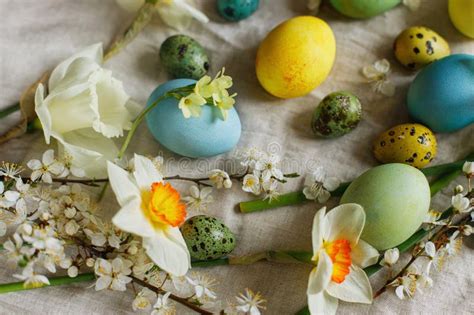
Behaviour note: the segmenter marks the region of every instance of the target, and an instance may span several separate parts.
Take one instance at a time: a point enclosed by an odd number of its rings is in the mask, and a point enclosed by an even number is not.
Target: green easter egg
[[[189,218],[180,229],[189,250],[191,257],[195,260],[211,260],[220,258],[225,256],[232,252],[236,245],[235,236],[227,226],[220,220],[213,217],[203,215],[200,215]]]
[[[354,18],[363,19],[369,18],[380,14],[391,9],[401,3],[401,0],[330,0],[331,5],[338,11],[342,14],[346,16]]]
[[[197,41],[190,37],[185,35],[175,35],[166,39],[160,47],[160,59],[162,65],[173,78],[186,78],[198,80],[199,79],[206,74],[210,66],[209,63],[209,59],[204,49]]]
[[[348,133],[356,127],[361,119],[361,104],[356,96],[348,92],[335,92],[328,95],[322,100],[315,110],[313,114],[311,125],[313,131],[316,135],[324,137],[337,137]]]
[[[341,198],[341,203],[358,203],[364,208],[366,215],[366,223],[361,238],[369,243],[379,250],[383,250],[395,247],[409,238],[421,225],[429,209],[431,196],[429,184],[422,172],[415,168],[405,164],[393,163],[379,166],[368,170],[351,183]]]

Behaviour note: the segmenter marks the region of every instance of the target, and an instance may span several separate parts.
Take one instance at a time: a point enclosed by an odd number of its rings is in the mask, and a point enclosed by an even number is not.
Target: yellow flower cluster
[[[236,93],[230,95],[227,89],[229,89],[232,85],[232,77],[224,75],[225,69],[224,67],[216,76],[214,79],[207,75],[201,78],[196,84],[192,93],[180,99],[179,107],[182,111],[185,118],[194,117],[199,117],[201,113],[201,107],[208,103],[213,105],[219,108],[223,120],[227,119],[228,114],[227,112],[234,106]]]

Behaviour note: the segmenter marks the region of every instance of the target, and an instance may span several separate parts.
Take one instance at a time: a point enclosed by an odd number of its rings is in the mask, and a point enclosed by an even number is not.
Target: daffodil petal
[[[327,241],[332,241],[340,239],[344,239],[349,241],[353,245],[357,244],[358,241],[365,224],[365,213],[362,207],[357,204],[342,204],[328,212],[325,218],[326,221],[324,225],[325,226],[323,239]]]
[[[140,192],[132,181],[128,172],[116,165],[110,162],[107,162],[108,177],[112,188],[115,194],[117,200],[120,205],[123,206],[131,200],[135,198],[140,198]],[[137,206],[140,207],[140,204]]]
[[[178,228],[168,228],[166,231],[162,230],[156,230],[156,234],[151,237],[143,239],[143,245],[150,259],[162,269],[174,276],[184,276],[190,268],[190,256],[185,243]]]
[[[141,209],[141,199],[134,198],[126,203],[112,219],[112,223],[119,228],[124,231],[144,237],[152,237],[156,234],[155,230],[146,217]]]
[[[352,248],[351,257],[353,260],[354,264],[362,268],[364,268],[371,265],[376,264],[380,256],[379,252],[373,247],[368,243],[360,239],[356,246]]]
[[[320,250],[323,245],[323,240],[324,224],[325,220],[324,219],[326,212],[326,207],[323,207],[316,213],[313,221],[312,232],[312,238],[313,254],[316,254]]]
[[[310,294],[316,294],[326,289],[331,279],[333,264],[330,258],[325,251],[321,251],[319,258],[317,267],[313,269],[309,277],[307,293]]]
[[[368,278],[366,273],[360,268],[354,265],[352,265],[350,269],[350,273],[348,274],[343,282],[339,284],[334,282],[330,283],[327,289],[327,293],[336,298],[347,302],[371,304],[373,299],[372,293],[372,289]]]
[[[338,299],[333,297],[324,291],[317,294],[308,294],[308,305],[311,315],[332,315],[336,313],[338,306]]]
[[[151,185],[156,182],[162,182],[163,180],[161,175],[153,164],[151,160],[141,155],[135,154],[134,159],[135,167],[134,176],[138,185],[140,189],[144,189],[149,190],[151,189]]]

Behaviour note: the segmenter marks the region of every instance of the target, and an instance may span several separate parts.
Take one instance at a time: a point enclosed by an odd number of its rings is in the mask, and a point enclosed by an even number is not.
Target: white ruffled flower
[[[375,62],[373,65],[365,66],[362,71],[363,75],[368,79],[368,82],[373,82],[374,91],[379,92],[385,95],[390,97],[395,94],[395,86],[389,81],[388,76],[390,72],[390,64],[387,59],[383,59]]]
[[[462,169],[465,174],[469,177],[473,177],[474,175],[474,162],[467,161],[463,164],[463,168]]]
[[[50,143],[52,137],[58,141],[61,152],[70,158],[70,165],[83,170],[88,177],[95,178],[106,176],[106,160],[112,160],[117,156],[118,150],[114,142],[111,138],[123,136],[124,130],[130,130],[132,120],[138,111],[138,107],[125,92],[122,83],[113,77],[111,71],[101,67],[103,53],[101,44],[95,44],[75,54],[58,65],[51,74],[48,85],[49,94],[45,97],[44,86],[39,83],[35,98],[35,110],[42,125],[46,143]]]
[[[308,200],[315,200],[320,203],[325,203],[331,196],[330,192],[335,190],[339,186],[339,182],[336,178],[327,176],[322,167],[318,167],[314,172],[305,178],[305,186],[303,190],[303,193]]]
[[[56,236],[54,229],[49,226],[42,228],[37,228],[33,229],[31,236],[27,235],[23,235],[23,239],[27,242],[30,243],[33,248],[40,250],[45,250],[49,253],[60,253],[63,249],[62,242],[54,236]]]
[[[134,311],[143,310],[147,311],[151,309],[153,301],[157,298],[157,294],[151,290],[145,287],[143,287],[140,292],[136,295],[135,299],[133,300],[132,307]]]
[[[398,248],[393,248],[385,251],[384,256],[384,257],[380,263],[382,266],[386,266],[390,267],[394,265],[398,260],[400,255],[399,250]]]
[[[282,171],[278,167],[280,162],[280,158],[276,155],[270,154],[272,155],[267,155],[258,160],[255,164],[255,170],[259,171],[263,180],[267,182],[270,178],[274,178],[280,180],[284,178]]]
[[[195,295],[198,300],[202,299],[206,300],[207,299],[216,299],[216,293],[211,289],[215,286],[216,282],[215,280],[207,276],[201,274],[193,273],[192,277],[186,276],[185,278],[190,285],[194,288]]]
[[[316,213],[313,224],[312,235],[313,251],[314,255],[312,259],[318,266],[312,270],[309,279],[307,292],[309,309],[312,314],[335,314],[337,309],[339,299],[348,302],[370,304],[373,298],[372,291],[367,275],[362,269],[377,262],[379,255],[378,251],[367,243],[359,238],[364,227],[366,218],[364,210],[359,204],[343,204],[326,213],[326,207],[322,208]]]
[[[222,170],[218,169],[214,169],[209,172],[209,179],[214,186],[218,189],[224,188],[228,189],[232,187],[232,182],[228,173]]]
[[[261,192],[261,185],[259,176],[258,176],[254,174],[248,174],[244,176],[242,189],[247,192],[253,193],[255,195],[259,195]]]
[[[277,198],[280,194],[279,190],[280,186],[280,183],[275,179],[271,178],[262,182],[262,189],[265,193],[265,198],[263,199],[267,199],[270,201]]]
[[[194,1],[190,0],[159,0],[156,5],[157,11],[164,23],[171,27],[181,30],[189,27],[193,18],[203,23],[207,23],[209,20],[206,15],[194,7]],[[145,4],[145,0],[116,0],[119,5],[126,10],[132,12],[136,12]]]
[[[42,287],[46,285],[49,285],[50,283],[47,277],[43,275],[37,274],[34,272],[33,267],[30,263],[29,265],[24,268],[21,275],[15,274],[12,276],[23,281],[24,281],[23,287],[31,289],[32,288],[37,288]]]
[[[200,190],[196,185],[192,185],[189,189],[190,195],[182,198],[186,202],[188,209],[203,212],[207,210],[207,206],[214,201],[213,197],[211,195],[212,191],[212,187],[205,187]]]
[[[23,168],[17,164],[11,163],[2,162],[1,166],[0,167],[0,175],[9,178],[16,178],[23,170]]]
[[[30,160],[26,165],[33,171],[31,175],[31,180],[34,181],[41,179],[43,182],[51,184],[52,182],[52,175],[59,176],[64,170],[64,165],[55,159],[54,154],[54,150],[48,150],[43,153],[42,162],[36,159]]]
[[[452,201],[451,202],[452,206],[456,212],[461,213],[466,213],[472,210],[474,208],[470,206],[470,201],[469,199],[465,197],[460,193],[452,197]]]
[[[190,255],[185,242],[178,227],[184,222],[186,215],[185,205],[181,203],[179,193],[168,183],[163,183],[162,177],[153,164],[149,159],[136,154],[134,158],[135,166],[135,171],[131,174],[114,164],[108,162],[108,171],[110,183],[118,202],[122,208],[115,215],[112,220],[113,224],[122,230],[142,237],[143,245],[148,256],[163,270],[171,274],[179,276],[186,274],[190,266]]]
[[[252,290],[247,288],[244,294],[240,293],[236,298],[238,305],[235,307],[237,311],[242,312],[245,314],[254,315],[261,315],[260,309],[266,309],[264,305],[266,301],[259,292],[255,294]]]
[[[100,258],[96,260],[95,265],[95,274],[99,277],[96,282],[95,286],[95,290],[98,291],[109,288],[116,291],[126,291],[126,284],[130,283],[133,279],[129,276],[132,272],[130,268],[132,266],[132,262],[121,257],[117,257],[110,262],[107,260]]]
[[[153,307],[153,312],[152,310],[151,315],[172,315],[176,314],[176,311],[174,303],[173,304],[169,298],[171,294],[171,292],[167,292],[166,294],[162,295],[160,294],[157,298],[157,300]]]
[[[25,257],[29,258],[35,253],[36,249],[30,246],[24,245],[23,239],[19,235],[15,233],[13,236],[13,241],[9,239],[3,244],[3,248],[7,251],[7,256],[9,263],[15,265]]]
[[[241,165],[249,168],[254,169],[257,162],[258,161],[263,158],[265,154],[257,148],[253,147],[241,153]]]

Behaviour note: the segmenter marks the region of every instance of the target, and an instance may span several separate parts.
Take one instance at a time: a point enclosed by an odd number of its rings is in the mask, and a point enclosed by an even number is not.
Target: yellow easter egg
[[[380,134],[374,142],[373,147],[373,151],[376,159],[383,163],[404,163],[418,168],[422,168],[432,161],[436,155],[437,151],[437,144],[436,137],[429,128],[419,124],[400,124]]]
[[[265,90],[275,96],[282,98],[290,98],[306,95],[323,82],[329,74],[335,59],[336,47],[334,34],[328,24],[321,19],[311,16],[301,16],[287,20],[273,29],[262,42],[258,49],[256,61],[256,72],[258,80]]]
[[[394,52],[396,57],[401,64],[410,69],[418,69],[432,62],[450,55],[450,49],[446,40],[437,33],[430,29],[425,27],[416,26],[408,28],[399,34],[394,43]]]
[[[451,20],[455,27],[463,34],[471,38],[474,38],[474,0],[449,0],[448,6],[449,14]]]

